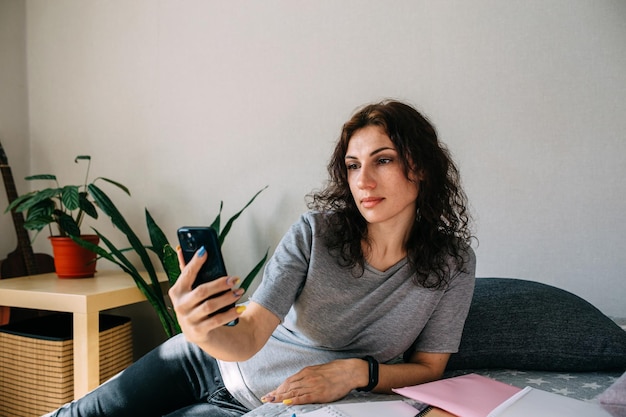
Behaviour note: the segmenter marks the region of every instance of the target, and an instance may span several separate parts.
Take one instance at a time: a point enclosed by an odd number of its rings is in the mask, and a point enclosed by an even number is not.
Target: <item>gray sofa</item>
[[[549,285],[527,280],[508,278],[478,278],[472,303],[465,326],[459,352],[451,356],[445,376],[453,376],[474,372],[521,387],[529,386],[585,400],[593,399],[616,381],[626,369],[626,332],[619,324],[625,325],[626,321],[609,318],[587,301],[569,292]]]

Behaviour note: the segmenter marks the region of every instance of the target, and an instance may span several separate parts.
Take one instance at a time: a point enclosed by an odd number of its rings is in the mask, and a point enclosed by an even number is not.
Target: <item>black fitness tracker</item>
[[[379,375],[379,362],[373,357],[368,355],[360,359],[368,361],[369,376],[368,385],[364,387],[358,388],[357,387],[357,391],[368,392],[374,389],[378,383]]]

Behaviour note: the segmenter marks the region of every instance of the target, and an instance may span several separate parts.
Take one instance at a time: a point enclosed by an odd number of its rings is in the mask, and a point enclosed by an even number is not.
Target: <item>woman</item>
[[[340,399],[354,389],[388,393],[394,388],[440,379],[450,355],[457,350],[473,291],[475,264],[465,198],[455,166],[431,124],[412,107],[394,100],[362,107],[345,125],[329,165],[330,180],[326,189],[311,196],[310,209],[287,232],[266,267],[262,281],[247,305],[212,314],[242,297],[237,278],[227,277],[190,289],[193,281],[207,254],[202,248],[186,266],[179,251],[182,273],[169,293],[184,334],[170,339],[116,377],[82,399],[68,405],[51,415],[93,416],[98,415],[238,416],[266,401],[293,404],[329,402]],[[237,326],[223,326],[238,317]],[[207,299],[224,291],[224,295]]]

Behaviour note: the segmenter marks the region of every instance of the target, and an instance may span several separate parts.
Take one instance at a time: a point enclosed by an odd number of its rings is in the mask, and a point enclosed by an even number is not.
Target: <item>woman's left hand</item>
[[[325,364],[306,367],[286,380],[273,391],[267,394],[262,398],[262,402],[281,402],[287,405],[291,405],[332,402],[343,398],[352,390],[367,383],[359,383],[364,377],[367,382],[368,364],[360,359],[344,359],[330,362]]]

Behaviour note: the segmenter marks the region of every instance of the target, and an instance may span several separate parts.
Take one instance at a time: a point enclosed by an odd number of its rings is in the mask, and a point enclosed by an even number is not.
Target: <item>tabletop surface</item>
[[[141,301],[145,298],[138,288],[130,275],[120,270],[105,270],[97,272],[93,278],[79,278],[73,279],[59,278],[53,273],[6,279],[0,280],[0,305],[19,307],[36,308],[59,311],[86,312],[106,309]],[[165,273],[157,273],[158,279],[164,285],[168,282]],[[145,279],[149,282],[148,275],[144,273]]]

